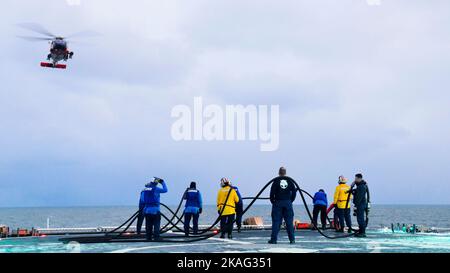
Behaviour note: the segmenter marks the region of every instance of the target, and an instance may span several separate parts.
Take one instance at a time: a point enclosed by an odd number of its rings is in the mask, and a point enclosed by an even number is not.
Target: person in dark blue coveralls
[[[200,191],[196,187],[196,182],[191,182],[190,187],[186,191],[183,198],[186,200],[184,214],[184,231],[186,236],[189,236],[189,230],[191,218],[193,221],[193,230],[194,234],[198,234],[198,226],[199,216],[202,212],[202,197]]]
[[[366,212],[369,208],[370,198],[368,190],[367,182],[363,178],[363,174],[355,174],[355,181],[356,189],[353,190],[353,201],[355,208],[355,212],[357,219],[359,230],[357,234],[354,235],[357,237],[366,237],[366,231],[367,223],[365,217]]]
[[[274,181],[271,187],[270,196],[270,200],[272,204],[272,230],[271,239],[267,242],[270,244],[276,244],[279,231],[281,227],[282,221],[284,219],[286,226],[287,233],[291,244],[295,243],[293,220],[294,216],[293,205],[292,205],[296,197],[296,189],[294,183],[289,179],[285,179],[286,174],[286,170],[283,166],[279,170],[279,176]]]
[[[139,211],[137,221],[137,225],[136,230],[137,234],[141,234],[142,225],[145,218],[144,209],[144,204],[143,204],[140,199],[139,204]],[[142,197],[142,193],[145,189],[150,187],[151,183],[147,183],[145,186],[144,190],[141,191],[141,195]]]
[[[236,192],[238,196],[239,200],[239,201],[236,205],[236,218],[235,222],[237,227],[237,231],[240,232],[241,230],[242,225],[243,207],[243,202],[242,197],[237,186],[232,185],[232,187]]]
[[[313,212],[313,229],[318,226],[317,220],[320,212],[322,229],[326,230],[326,222],[327,210],[328,204],[327,195],[323,189],[321,189],[314,195],[313,199],[313,203],[314,207]]]
[[[141,193],[139,206],[143,208],[143,214],[145,215],[146,229],[146,240],[160,240],[160,224],[161,220],[160,207],[160,193],[167,193],[168,189],[164,180],[159,178],[155,177],[148,187],[145,188]],[[157,185],[161,184],[162,188]]]

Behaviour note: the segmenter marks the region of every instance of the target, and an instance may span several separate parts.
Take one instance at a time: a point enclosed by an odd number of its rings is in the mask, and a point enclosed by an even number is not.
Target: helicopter
[[[34,23],[23,23],[18,25],[18,26],[37,33],[43,36],[38,37],[36,36],[17,36],[20,38],[30,41],[48,41],[50,44],[50,51],[47,57],[47,62],[41,62],[39,66],[43,67],[61,69],[66,69],[68,65],[64,64],[60,64],[61,61],[67,62],[70,58],[71,60],[75,52],[69,50],[68,45],[68,40],[74,37],[87,36],[97,36],[97,34],[93,32],[87,31],[79,32],[66,37],[54,35],[43,27],[38,24]]]

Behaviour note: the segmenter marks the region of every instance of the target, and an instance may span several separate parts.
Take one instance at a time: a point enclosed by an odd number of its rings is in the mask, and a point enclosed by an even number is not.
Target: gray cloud
[[[364,171],[373,189],[374,201],[384,203],[448,203],[449,174],[444,165],[449,159],[449,127],[448,92],[449,40],[447,32],[449,4],[444,1],[424,4],[420,1],[383,1],[382,6],[368,6],[365,1],[178,1],[138,1],[133,4],[121,1],[82,1],[81,6],[68,6],[65,1],[48,0],[36,2],[7,0],[8,13],[1,14],[0,74],[2,85],[0,92],[0,146],[2,153],[0,160],[0,206],[31,205],[135,204],[140,187],[153,175],[166,176],[171,190],[167,197],[174,204],[189,180],[198,180],[209,203],[214,200],[218,179],[229,175],[249,196],[274,175],[279,165],[287,165],[290,175],[299,179],[308,191],[324,188],[332,192],[337,175]],[[259,153],[258,143],[174,142],[170,136],[170,110],[177,104],[193,104],[193,96],[202,96],[207,103],[226,104],[281,104],[281,142],[279,152]],[[65,34],[87,29],[102,33],[101,37],[83,40],[71,46],[76,54],[67,71],[51,71],[39,68],[38,64],[46,55],[49,45],[27,43],[14,37],[27,32],[17,28],[15,23],[35,21],[58,33]]]

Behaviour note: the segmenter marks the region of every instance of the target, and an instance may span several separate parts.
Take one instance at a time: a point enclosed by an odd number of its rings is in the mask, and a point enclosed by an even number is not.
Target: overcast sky
[[[140,189],[153,176],[163,177],[168,181],[169,193],[162,199],[167,203],[176,203],[191,180],[197,181],[207,203],[214,202],[221,177],[229,177],[247,197],[253,195],[274,176],[281,165],[286,166],[290,175],[310,192],[323,188],[331,195],[340,174],[352,178],[356,172],[362,172],[369,183],[374,203],[405,204],[415,203],[450,204],[450,76],[450,1],[381,0],[381,5],[370,5],[364,0],[267,1],[263,0],[122,1],[110,0],[80,0],[80,5],[73,5],[78,0],[2,0],[0,19],[0,206],[136,205]],[[179,104],[193,105],[194,96],[202,96],[206,104],[280,104],[280,146],[277,152],[260,152],[259,142],[175,142],[170,135],[174,119],[170,116],[172,108]],[[15,37],[32,33],[15,25],[24,22],[37,22],[60,36],[91,29],[102,34],[98,38],[78,38],[70,47],[76,53],[65,71],[40,68],[39,62],[45,60],[49,45],[45,42],[32,43]]]

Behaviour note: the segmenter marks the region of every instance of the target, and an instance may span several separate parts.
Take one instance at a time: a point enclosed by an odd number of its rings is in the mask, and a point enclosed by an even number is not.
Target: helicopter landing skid
[[[67,67],[67,65],[63,64],[56,64],[44,62],[41,62],[41,67],[55,68],[58,69],[66,69]]]

